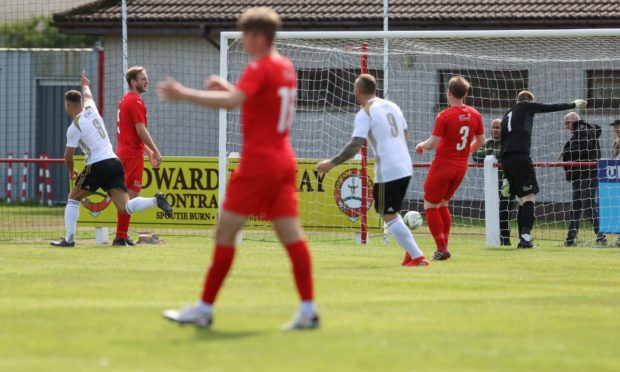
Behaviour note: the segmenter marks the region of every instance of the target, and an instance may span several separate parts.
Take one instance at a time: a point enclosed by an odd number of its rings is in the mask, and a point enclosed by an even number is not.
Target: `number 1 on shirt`
[[[281,99],[280,113],[278,123],[277,129],[278,133],[283,133],[287,130],[290,130],[292,126],[292,122],[295,110],[296,88],[282,87],[278,89],[278,94]]]

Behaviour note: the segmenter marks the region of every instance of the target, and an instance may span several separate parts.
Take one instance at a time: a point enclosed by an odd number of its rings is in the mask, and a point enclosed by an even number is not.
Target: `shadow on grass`
[[[502,252],[514,252],[521,251],[515,246],[505,246],[501,247],[484,247],[483,249],[487,251]]]
[[[269,333],[265,331],[236,331],[214,330],[210,330],[196,329],[194,335],[194,340],[203,342],[218,341],[225,341],[230,340],[230,341],[263,335]]]
[[[51,239],[47,242],[43,242],[36,247],[41,248],[63,251],[76,251],[74,250],[83,251],[89,250],[102,251],[106,251],[117,252],[121,251],[130,250],[146,249],[154,247],[158,247],[161,245],[145,245],[143,244],[135,246],[115,246],[111,244],[100,244],[100,245],[93,243],[82,243],[76,242],[76,245],[73,247],[57,247],[51,246],[50,241],[57,241],[61,239]]]
[[[339,266],[335,266],[321,267],[321,270],[326,271],[340,271],[344,269],[350,270],[354,270],[358,271],[359,270],[363,271],[366,270],[384,270],[388,268],[392,267],[392,265],[384,265],[380,266],[376,265],[357,265],[353,266],[349,264],[344,264]]]

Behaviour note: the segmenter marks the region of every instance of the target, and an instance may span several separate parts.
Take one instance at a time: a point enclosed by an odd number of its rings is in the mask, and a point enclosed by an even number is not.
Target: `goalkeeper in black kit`
[[[552,104],[537,103],[533,94],[528,91],[521,91],[518,95],[516,105],[511,108],[502,119],[501,132],[501,157],[504,174],[510,185],[510,193],[518,197],[519,208],[517,216],[519,235],[518,248],[534,248],[531,233],[535,219],[534,209],[535,195],[539,192],[539,188],[533,164],[530,156],[534,116],[538,113],[554,112],[578,108],[584,108],[588,103],[584,100],[576,100],[570,103]]]

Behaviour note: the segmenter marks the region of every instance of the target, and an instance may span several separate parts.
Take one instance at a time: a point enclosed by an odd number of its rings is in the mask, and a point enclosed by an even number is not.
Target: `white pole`
[[[218,180],[218,201],[220,209],[223,204],[226,192],[227,164],[227,151],[226,147],[227,143],[227,110],[223,109],[219,109],[219,116],[218,155],[218,167],[219,171]],[[228,69],[227,63],[228,61],[227,55],[228,49],[228,39],[223,31],[220,36],[220,76],[227,79]]]
[[[497,160],[494,155],[489,155],[485,157],[484,164],[484,188],[485,202],[484,206],[486,231],[486,244],[489,246],[500,246],[500,228],[499,213],[500,205],[499,196],[498,175]]]
[[[389,74],[388,65],[389,61],[388,52],[388,45],[389,41],[388,38],[384,38],[383,41],[384,45],[383,56],[383,95],[385,99],[388,99]],[[383,0],[383,31],[386,32],[389,30],[389,0]],[[386,223],[384,223],[384,244],[389,244],[389,237],[390,233]]]
[[[124,75],[128,68],[128,47],[127,24],[127,7],[126,0],[122,0],[121,12],[122,22],[122,82],[122,86],[125,92],[129,89],[126,83]]]
[[[389,68],[388,70],[389,58],[388,54],[389,46],[389,42],[388,38],[384,38],[383,64],[383,82],[384,98],[387,99],[389,98],[388,94],[389,78]],[[383,31],[388,33],[389,27],[389,0],[383,0]]]
[[[369,39],[414,38],[428,39],[441,38],[518,38],[541,37],[556,37],[560,38],[581,37],[601,37],[605,36],[616,37],[620,36],[620,28],[615,29],[543,29],[521,30],[485,30],[439,31],[435,30],[429,31],[319,31],[285,31],[277,33],[277,38],[284,39],[336,39],[359,38]],[[236,30],[232,32],[222,32],[228,38],[239,38],[242,34]]]

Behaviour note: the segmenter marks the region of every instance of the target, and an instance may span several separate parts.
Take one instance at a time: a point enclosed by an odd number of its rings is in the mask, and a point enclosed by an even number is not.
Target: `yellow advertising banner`
[[[219,172],[217,158],[190,157],[166,157],[160,168],[154,170],[146,160],[144,170],[142,196],[148,197],[163,191],[174,210],[173,218],[167,218],[158,208],[134,214],[131,221],[133,226],[152,227],[164,226],[171,228],[209,228],[214,226],[217,220],[219,204],[218,193]],[[299,198],[300,218],[305,229],[316,231],[328,231],[359,230],[361,226],[362,179],[360,175],[360,161],[347,162],[334,168],[326,175],[319,174],[315,169],[318,161],[313,159],[298,159],[297,189]],[[100,190],[83,200],[79,224],[89,226],[116,226],[116,209],[108,196]],[[372,164],[369,164],[367,211],[369,231],[378,231],[382,229],[379,218],[372,207]],[[256,218],[251,218],[247,227],[259,229],[267,227],[269,223]],[[229,160],[229,175],[237,168],[239,159],[233,158]],[[76,165],[80,171],[83,167],[83,160],[76,156]]]

